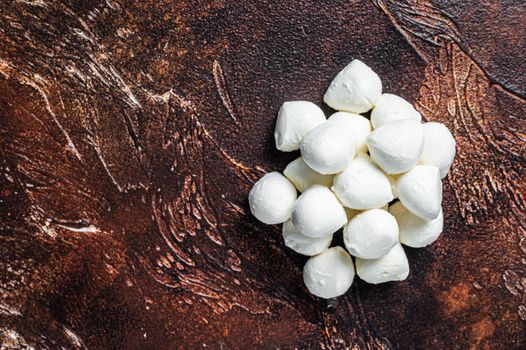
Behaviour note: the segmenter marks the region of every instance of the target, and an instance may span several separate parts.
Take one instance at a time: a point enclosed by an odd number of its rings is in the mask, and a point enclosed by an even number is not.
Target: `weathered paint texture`
[[[0,342],[2,349],[309,349],[526,349],[526,267],[525,162],[526,146],[526,8],[522,1],[338,1],[238,1],[10,0],[0,2]],[[331,78],[353,58],[361,58],[383,78],[384,90],[414,101],[425,120],[445,122],[458,142],[457,156],[444,185],[445,232],[435,244],[422,250],[407,249],[412,271],[407,281],[376,286],[357,281],[346,295],[329,303],[312,297],[303,286],[301,273],[305,258],[284,247],[279,228],[258,223],[248,212],[247,194],[254,181],[266,171],[281,170],[298,155],[276,152],[272,136],[277,111],[285,100],[304,99],[320,103]]]

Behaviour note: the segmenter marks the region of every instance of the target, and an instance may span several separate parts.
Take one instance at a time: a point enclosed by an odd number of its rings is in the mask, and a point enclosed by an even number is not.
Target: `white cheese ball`
[[[422,248],[434,242],[441,235],[443,228],[443,214],[441,210],[437,218],[430,220],[425,220],[413,214],[403,206],[401,202],[397,202],[389,207],[389,211],[396,219],[398,223],[400,242],[405,245],[415,248]]]
[[[388,253],[395,244],[398,243],[399,232],[396,220],[388,211],[381,209],[371,209],[363,212],[357,215],[345,226],[343,235],[345,246],[353,256],[365,259],[376,259],[381,257]]]
[[[333,186],[332,189],[344,206],[350,208],[359,210],[378,208],[386,204],[393,199],[392,191],[390,182],[388,178],[372,161],[366,154],[360,154],[357,158],[356,157],[344,171],[334,176]]]
[[[308,188],[315,184],[316,184],[328,187],[332,186],[333,175],[324,175],[317,172],[308,166],[304,161],[301,156],[287,165],[284,171],[284,175],[293,183],[300,192],[304,192]]]
[[[415,166],[420,158],[422,153],[424,139],[422,124],[415,120],[406,119],[392,122],[384,125],[374,130],[367,138],[367,143],[371,157],[382,170],[389,174],[397,174],[405,172],[409,170]]]
[[[317,106],[311,102],[305,101],[291,101],[283,104],[279,111],[274,135],[277,149],[283,151],[288,152],[300,149],[301,141],[308,132],[317,126],[325,122],[326,118],[322,110]]]
[[[353,131],[356,137],[356,153],[367,153],[366,137],[371,133],[372,129],[370,121],[366,118],[360,115],[352,113],[346,112],[336,112],[329,117],[328,121],[342,122],[349,126]]]
[[[426,220],[434,220],[439,214],[441,209],[442,195],[442,184],[439,171],[437,167],[429,165],[418,165],[412,169],[399,177],[397,183],[397,187],[399,195],[399,199],[406,208],[414,214],[419,217]]]
[[[424,124],[423,123],[424,137],[424,143],[423,150],[420,161],[421,164],[434,165],[438,167],[442,178],[446,177],[448,173],[456,153],[456,142],[451,133],[444,124],[435,122],[429,122]]]
[[[313,185],[300,195],[292,207],[292,222],[295,228],[304,235],[309,237],[316,238],[332,234],[342,227],[347,221],[345,210],[331,190],[326,187],[318,185]]]
[[[333,235],[328,235],[318,238],[312,238],[301,234],[293,225],[291,220],[287,220],[283,225],[282,232],[284,240],[286,246],[290,248],[296,252],[303,255],[311,256],[319,254],[328,249],[332,241]]]
[[[354,157],[356,148],[356,138],[352,130],[347,126],[340,123],[332,122],[327,122],[318,126],[309,132],[304,138],[301,144],[301,154],[306,164],[316,171],[322,174],[335,174],[342,171],[347,167]]]
[[[401,281],[406,279],[409,274],[409,263],[403,248],[401,244],[397,243],[384,257],[372,260],[367,260],[356,258],[356,271],[359,277],[367,283],[376,284],[392,281]]]
[[[355,59],[341,71],[337,75],[331,83],[324,96],[324,102],[334,109],[341,111],[346,111],[356,113],[361,113],[369,111],[380,97],[382,92],[382,84],[380,78],[373,70],[360,60]]]
[[[297,197],[297,192],[295,187],[288,179],[278,172],[273,172],[265,175],[255,183],[249,194],[249,204],[251,212],[257,219],[266,224],[278,224],[287,221],[291,216],[291,211],[294,203]]]
[[[396,120],[409,119],[415,120],[421,123],[421,115],[413,106],[413,105],[401,97],[393,94],[385,93],[380,97],[371,113],[371,124],[375,129],[381,126]]]
[[[351,287],[355,274],[354,264],[350,255],[342,247],[333,247],[320,254],[310,258],[305,265],[303,271],[304,282],[309,292],[316,296],[327,299],[337,297],[343,295]]]

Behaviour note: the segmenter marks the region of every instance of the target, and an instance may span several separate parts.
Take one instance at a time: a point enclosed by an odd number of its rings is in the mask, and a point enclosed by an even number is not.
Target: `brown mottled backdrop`
[[[526,216],[525,212],[526,72],[526,5],[524,1],[418,1],[414,0],[336,1],[54,0],[1,0],[0,5],[0,345],[2,349],[460,349],[526,349]],[[458,143],[458,154],[444,186],[445,229],[441,239],[427,249],[407,250],[412,271],[406,282],[372,286],[357,280],[349,292],[333,304],[313,297],[303,288],[301,270],[306,259],[284,247],[278,227],[262,226],[248,213],[246,196],[253,182],[266,171],[280,170],[297,155],[276,152],[271,136],[278,108],[285,100],[304,99],[320,103],[331,78],[353,58],[361,58],[383,77],[384,89],[415,102],[424,119],[443,122],[451,129]]]

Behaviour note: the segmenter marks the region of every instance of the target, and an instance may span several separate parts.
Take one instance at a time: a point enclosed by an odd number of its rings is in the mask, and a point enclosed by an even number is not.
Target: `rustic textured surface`
[[[12,0],[0,2],[0,348],[181,349],[321,348],[326,349],[522,349],[526,348],[526,219],[525,215],[526,11],[523,1],[487,1],[483,2],[423,1],[237,1]],[[277,110],[284,100],[305,99],[319,102],[331,78],[352,58],[362,58],[383,78],[385,89],[413,100],[426,119],[445,122],[458,141],[458,154],[444,188],[445,228],[442,238],[428,249],[408,250],[412,272],[405,282],[374,286],[357,281],[346,295],[329,304],[310,296],[302,285],[301,269],[305,259],[283,247],[278,227],[260,225],[247,211],[246,195],[253,181],[266,170],[281,170],[295,155],[275,152],[271,136]]]

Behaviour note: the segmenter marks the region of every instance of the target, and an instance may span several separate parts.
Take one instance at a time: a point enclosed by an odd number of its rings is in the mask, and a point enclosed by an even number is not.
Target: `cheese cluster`
[[[287,152],[300,150],[301,156],[287,165],[283,173],[274,172],[267,174],[256,182],[249,195],[249,205],[254,216],[265,224],[281,224],[285,245],[297,252],[311,257],[304,266],[303,275],[305,285],[312,294],[322,298],[332,298],[344,294],[350,287],[356,274],[364,281],[374,284],[407,279],[409,272],[409,264],[402,245],[416,248],[428,246],[439,237],[443,229],[442,196],[442,179],[447,175],[455,155],[455,139],[444,124],[433,122],[422,123],[420,114],[407,100],[393,94],[383,93],[381,80],[371,68],[359,60],[354,60],[334,78],[324,96],[324,103],[337,111],[327,119],[321,109],[311,102],[301,101],[285,102],[279,111],[274,135],[277,149]],[[333,238],[343,227],[344,247],[331,246]],[[369,118],[359,114],[368,112]]]

